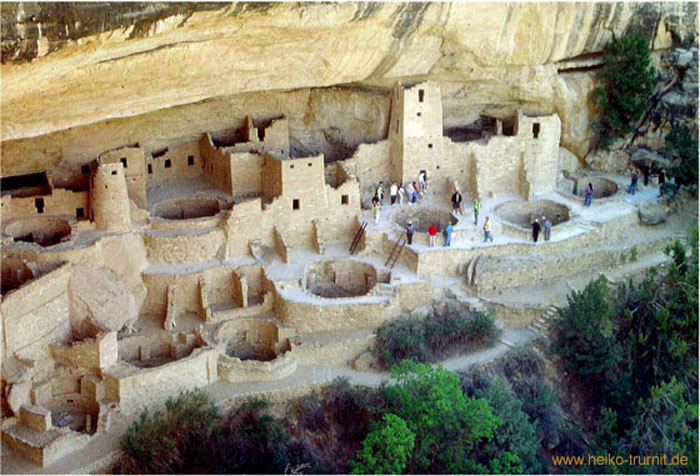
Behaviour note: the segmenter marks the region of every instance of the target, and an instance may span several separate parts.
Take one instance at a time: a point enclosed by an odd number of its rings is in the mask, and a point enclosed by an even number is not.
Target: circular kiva
[[[376,283],[377,277],[377,272],[374,266],[370,264],[352,260],[336,260],[309,263],[306,268],[306,289],[312,294],[326,298],[342,298],[362,296],[368,293]]]
[[[423,232],[427,233],[429,227],[433,222],[441,231],[449,222],[456,226],[459,221],[449,210],[429,207],[418,207],[402,210],[396,213],[394,217],[395,222],[402,228],[406,227],[408,220],[413,222],[415,232],[419,233]]]
[[[22,241],[36,243],[43,247],[51,246],[63,241],[67,241],[66,237],[70,237],[71,233],[71,227],[67,221],[61,218],[49,217],[30,217],[12,220],[12,223],[5,227],[4,233],[13,237],[15,242]]]
[[[501,220],[516,226],[524,228],[529,228],[535,219],[541,220],[543,216],[549,218],[553,226],[569,221],[570,217],[569,208],[563,204],[548,200],[533,200],[531,201],[513,201],[505,203],[496,208],[495,213]]]
[[[614,182],[605,178],[595,177],[579,177],[575,179],[576,183],[574,190],[577,196],[584,197],[586,188],[590,182],[594,187],[593,199],[609,197],[614,195],[618,192],[619,186]]]

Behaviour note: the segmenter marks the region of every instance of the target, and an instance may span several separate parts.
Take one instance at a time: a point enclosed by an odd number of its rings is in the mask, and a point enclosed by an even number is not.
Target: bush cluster
[[[457,309],[448,309],[443,312],[432,312],[424,320],[420,320],[403,317],[382,325],[377,332],[375,350],[382,364],[387,368],[406,359],[418,362],[436,362],[461,352],[469,352],[482,347],[493,345],[500,333],[491,312],[473,312]]]
[[[181,472],[196,449],[208,436],[218,420],[216,409],[210,399],[200,389],[182,393],[176,398],[169,399],[166,403],[165,413],[158,411],[151,413],[144,411],[138,420],[129,427],[120,440],[123,456],[118,469],[120,473],[137,474],[148,473],[157,474]]]

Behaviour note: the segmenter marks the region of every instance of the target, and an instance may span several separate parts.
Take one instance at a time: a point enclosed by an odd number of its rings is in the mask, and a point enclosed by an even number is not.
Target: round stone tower
[[[92,176],[90,195],[92,218],[96,225],[96,229],[111,232],[130,230],[131,224],[130,205],[123,166],[120,162],[99,164]]]

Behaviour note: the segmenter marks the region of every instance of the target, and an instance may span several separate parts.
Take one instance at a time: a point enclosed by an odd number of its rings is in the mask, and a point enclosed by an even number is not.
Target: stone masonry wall
[[[2,327],[4,331],[3,360],[16,353],[24,357],[37,360],[49,357],[49,344],[68,340],[72,336],[68,313],[69,305],[67,288],[71,265],[66,264],[44,275],[3,297],[0,309],[2,316]]]

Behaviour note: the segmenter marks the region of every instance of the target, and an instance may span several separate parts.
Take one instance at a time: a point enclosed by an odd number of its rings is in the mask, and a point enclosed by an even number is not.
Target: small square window
[[[307,167],[312,167],[313,165],[312,161],[311,163],[310,161],[307,165],[309,166]]]
[[[148,164],[147,166],[147,170],[148,174],[153,174],[153,168],[152,164]]]
[[[433,148],[433,144],[431,143],[429,143],[428,146],[429,149],[432,149]]]
[[[300,199],[293,199],[293,201],[292,206],[293,210],[300,210]]]
[[[290,169],[293,169],[294,168],[294,164],[290,164]]]
[[[90,166],[86,164],[81,166],[81,173],[84,174],[89,174],[90,172]]]
[[[84,208],[80,207],[78,208],[76,208],[76,218],[83,218],[85,217]]]
[[[115,170],[114,169],[111,173],[111,175],[117,175],[117,171]]]
[[[349,203],[349,195],[342,195],[341,198],[341,204],[344,205],[348,205]]]
[[[120,161],[123,165],[125,169],[126,168],[128,167],[127,163],[127,159],[126,157],[122,157],[120,160]]]
[[[421,117],[422,115],[421,111],[420,113],[419,111],[417,114],[417,117]]]
[[[194,165],[194,156],[191,156],[191,155],[187,157],[187,162],[188,166],[190,166]]]
[[[170,159],[166,159],[164,163],[164,167],[167,168],[171,168],[172,164],[172,163]]]

